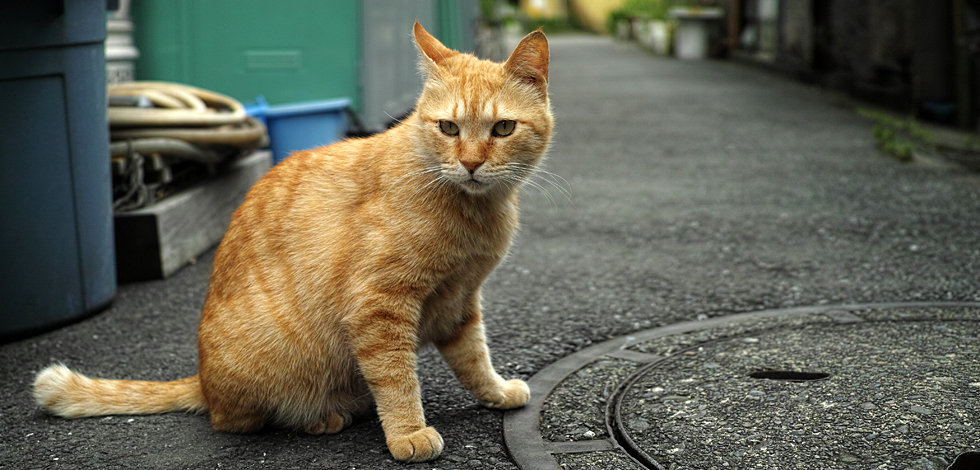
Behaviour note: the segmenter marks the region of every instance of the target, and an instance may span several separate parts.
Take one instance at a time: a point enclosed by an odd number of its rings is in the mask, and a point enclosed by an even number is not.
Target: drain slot
[[[824,380],[830,377],[829,373],[815,372],[785,371],[778,370],[763,370],[750,373],[748,377],[756,379],[762,379],[793,382],[802,382]]]

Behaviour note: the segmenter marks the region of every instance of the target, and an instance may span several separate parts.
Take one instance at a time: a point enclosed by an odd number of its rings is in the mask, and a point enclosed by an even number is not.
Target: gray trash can
[[[0,343],[48,329],[95,312],[109,304],[116,292],[106,105],[104,40],[106,35],[107,0],[34,0],[0,2]]]

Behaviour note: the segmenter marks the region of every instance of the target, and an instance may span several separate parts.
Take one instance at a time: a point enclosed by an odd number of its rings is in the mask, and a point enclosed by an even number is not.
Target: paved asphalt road
[[[631,46],[595,36],[552,37],[551,87],[558,129],[547,167],[569,198],[549,184],[547,174],[537,180],[545,192],[530,187],[524,198],[523,228],[510,257],[492,276],[484,290],[487,331],[497,369],[506,377],[527,377],[564,355],[612,337],[665,324],[759,309],[826,304],[936,300],[980,300],[980,176],[942,166],[903,164],[875,152],[870,124],[842,100],[761,69],[732,62],[682,62],[654,57]],[[365,419],[337,436],[316,436],[273,430],[247,436],[210,431],[206,417],[181,414],[65,420],[49,417],[30,403],[28,391],[34,371],[59,360],[90,376],[166,381],[195,374],[195,332],[213,253],[165,281],[123,286],[111,309],[59,331],[0,347],[0,467],[11,468],[404,468],[389,457],[377,419]],[[444,435],[446,447],[441,459],[410,468],[514,468],[503,447],[500,412],[480,408],[457,383],[435,352],[423,352],[420,370],[427,418]]]

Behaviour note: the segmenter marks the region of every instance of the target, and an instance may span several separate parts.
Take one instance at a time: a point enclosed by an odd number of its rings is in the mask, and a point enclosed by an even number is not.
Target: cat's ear
[[[420,52],[420,64],[424,71],[432,69],[432,65],[436,66],[441,65],[444,60],[459,53],[446,47],[438,40],[430,34],[417,22],[415,22],[413,30],[417,47]]]
[[[524,37],[505,64],[505,69],[512,77],[542,89],[546,87],[548,79],[549,54],[548,41],[540,28]]]

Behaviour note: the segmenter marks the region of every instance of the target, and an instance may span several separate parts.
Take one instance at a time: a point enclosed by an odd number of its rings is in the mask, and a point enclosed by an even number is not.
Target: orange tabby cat
[[[156,413],[177,410],[208,411],[214,429],[235,432],[255,431],[268,424],[299,428],[310,433],[336,433],[349,423],[353,415],[376,406],[391,454],[398,460],[421,461],[436,458],[444,446],[440,434],[425,424],[416,372],[416,350],[433,342],[463,385],[484,405],[501,410],[523,406],[530,392],[523,380],[505,381],[493,370],[485,340],[480,307],[480,288],[484,279],[506,254],[518,223],[518,187],[531,175],[549,147],[553,123],[547,91],[549,51],[546,38],[539,30],[526,36],[504,65],[447,49],[416,22],[414,32],[425,83],[414,112],[399,125],[382,134],[292,154],[257,183],[236,212],[217,253],[199,330],[199,374],[173,383],[91,379],[57,364],[39,372],[34,385],[35,401],[57,415],[70,418],[95,415]]]

